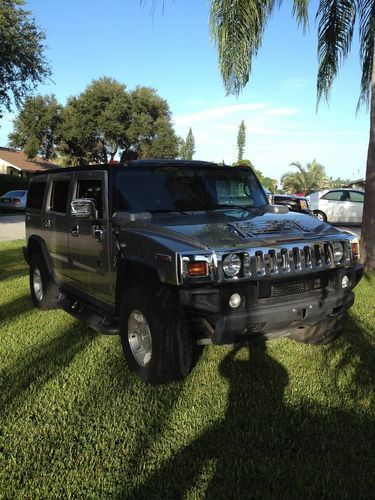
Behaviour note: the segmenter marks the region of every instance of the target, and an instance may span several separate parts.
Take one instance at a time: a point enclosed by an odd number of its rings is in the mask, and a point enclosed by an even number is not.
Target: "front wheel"
[[[43,258],[40,254],[36,254],[31,258],[29,276],[31,297],[34,305],[39,308],[44,309],[51,309],[56,308],[60,292],[58,285],[56,284],[48,270]]]
[[[178,297],[174,289],[165,285],[145,283],[144,286],[138,286],[126,291],[122,303],[120,318],[120,329],[122,345],[125,358],[130,369],[138,374],[142,380],[153,385],[171,382],[185,377],[193,366],[193,338],[186,318],[178,303]]]
[[[315,217],[319,220],[323,222],[327,222],[327,217],[325,213],[321,211],[317,210],[316,210],[313,212]]]

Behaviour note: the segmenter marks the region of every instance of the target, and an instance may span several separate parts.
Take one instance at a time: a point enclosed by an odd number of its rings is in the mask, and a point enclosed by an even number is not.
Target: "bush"
[[[11,190],[16,189],[27,189],[29,184],[29,178],[24,178],[12,175],[2,174],[0,176],[0,195],[2,195]]]

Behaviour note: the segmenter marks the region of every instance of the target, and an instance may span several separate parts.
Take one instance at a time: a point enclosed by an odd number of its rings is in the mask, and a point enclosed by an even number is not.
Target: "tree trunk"
[[[362,260],[365,272],[375,271],[375,62],[373,59],[371,91],[370,126],[370,133],[368,151],[366,173],[366,183],[362,225],[361,248]]]

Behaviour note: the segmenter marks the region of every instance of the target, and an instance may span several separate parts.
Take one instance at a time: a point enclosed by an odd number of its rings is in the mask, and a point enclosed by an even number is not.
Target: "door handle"
[[[50,228],[50,221],[51,223],[50,219],[44,219],[43,222],[43,227],[47,229]]]
[[[71,227],[71,232],[72,236],[79,236],[79,226],[77,225],[75,225]]]
[[[102,228],[98,225],[93,225],[92,228],[92,234],[93,238],[94,238],[100,242],[104,241],[103,240],[103,232]]]

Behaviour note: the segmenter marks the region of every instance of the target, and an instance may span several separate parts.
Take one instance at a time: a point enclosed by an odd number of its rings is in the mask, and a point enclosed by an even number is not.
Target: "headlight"
[[[223,260],[223,270],[226,276],[229,277],[234,277],[240,272],[241,266],[241,260],[238,254],[228,254]]]
[[[333,252],[333,258],[335,263],[337,263],[341,261],[344,255],[344,249],[342,243],[338,242],[334,242],[332,246]]]

